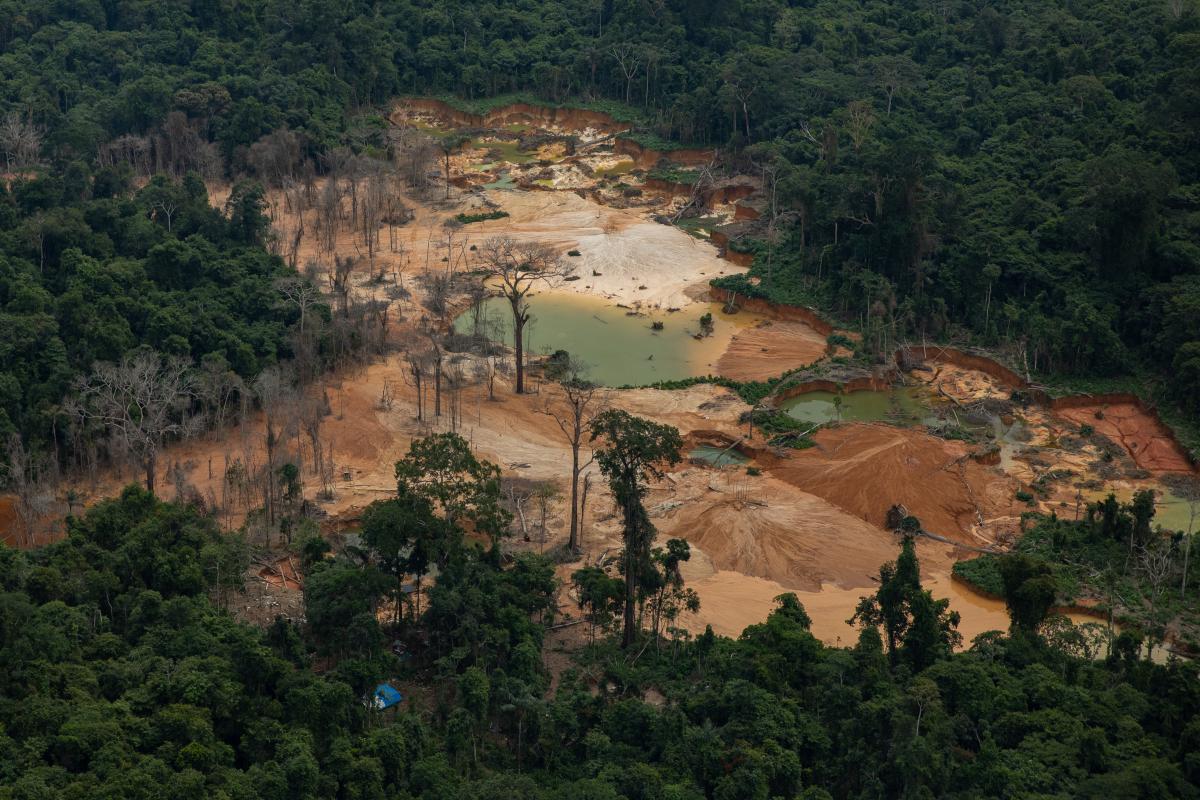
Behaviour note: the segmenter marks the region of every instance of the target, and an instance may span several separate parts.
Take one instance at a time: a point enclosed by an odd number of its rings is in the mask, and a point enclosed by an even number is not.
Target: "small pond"
[[[735,449],[710,445],[699,445],[688,452],[687,457],[691,460],[697,460],[705,462],[710,465],[719,467],[749,463],[750,459]]]
[[[901,425],[914,425],[929,421],[932,416],[927,400],[928,391],[918,387],[906,387],[882,391],[863,390],[840,394],[824,391],[809,392],[784,401],[779,407],[788,415],[802,422],[820,424],[836,421],[853,421],[860,422],[883,421]]]
[[[1191,516],[1190,503],[1160,483],[1149,487],[1136,487],[1122,486],[1095,491],[1083,491],[1084,503],[1103,502],[1111,492],[1121,503],[1129,503],[1137,490],[1141,488],[1153,488],[1155,492],[1155,513],[1153,524],[1174,531],[1188,531],[1190,526],[1194,533],[1196,528],[1200,528],[1200,513],[1198,513],[1194,525]]]
[[[530,298],[532,319],[526,328],[526,352],[532,356],[564,350],[588,366],[588,378],[607,386],[642,385],[715,373],[715,365],[737,329],[755,324],[762,318],[744,311],[733,316],[722,314],[719,303],[693,305],[684,311],[672,313],[657,311],[636,314],[601,297],[554,290]],[[481,316],[482,333],[494,340],[512,344],[511,312],[505,299],[496,297],[484,301]],[[714,334],[698,340],[693,337],[700,330],[698,320],[705,311],[713,314]],[[455,320],[455,329],[461,333],[474,333],[475,315],[470,309]],[[653,322],[662,322],[663,330],[652,330]]]

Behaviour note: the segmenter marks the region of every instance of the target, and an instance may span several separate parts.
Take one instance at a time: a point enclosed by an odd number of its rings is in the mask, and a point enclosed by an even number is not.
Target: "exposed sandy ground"
[[[814,436],[816,446],[798,453],[772,471],[781,479],[825,499],[874,525],[882,526],[889,506],[902,503],[928,530],[961,542],[978,546],[991,544],[998,529],[1013,524],[1019,512],[1011,502],[1015,487],[995,470],[970,460],[967,445],[934,437],[917,430],[896,428],[885,424],[856,424],[823,429]]]
[[[1122,445],[1139,467],[1156,472],[1191,472],[1192,468],[1181,449],[1175,442],[1167,428],[1133,403],[1113,403],[1063,409],[1056,413],[1078,424],[1086,424]]]
[[[817,591],[797,590],[766,579],[749,577],[733,571],[718,570],[709,574],[689,575],[685,569],[685,577],[701,598],[701,611],[681,621],[692,633],[702,633],[706,625],[712,625],[715,633],[736,637],[748,626],[761,622],[776,607],[775,598],[786,592],[795,593],[812,620],[812,632],[819,639],[830,646],[851,646],[858,640],[858,629],[848,623],[862,597],[873,593],[875,585],[845,588],[836,586],[826,586]],[[959,633],[966,648],[978,634],[991,630],[1007,630],[1009,621],[1003,603],[984,598],[964,590],[950,580],[946,572],[923,569],[922,584],[937,599],[949,599],[951,609],[960,613]]]
[[[814,363],[826,355],[826,339],[810,326],[802,322],[776,320],[765,322],[753,328],[739,332],[733,339],[717,363],[717,369],[720,375],[744,381],[765,380],[776,377],[786,371]]]
[[[647,504],[662,541],[677,536],[691,541],[695,554],[684,573],[703,601],[701,613],[685,623],[697,632],[710,622],[718,632],[733,635],[765,617],[779,593],[795,590],[814,620],[814,632],[828,643],[851,643],[858,635],[846,623],[861,595],[871,592],[880,564],[896,557],[899,542],[881,527],[889,505],[901,502],[932,531],[962,543],[985,547],[1016,528],[1019,513],[1028,507],[1014,502],[1015,489],[1055,466],[1068,465],[1082,478],[1097,455],[1095,449],[1069,453],[1050,446],[1069,426],[1040,409],[1022,411],[1034,433],[1029,455],[1018,453],[1001,467],[981,465],[970,458],[971,446],[885,425],[846,424],[816,434],[817,448],[785,454],[751,477],[741,468],[719,470],[679,465],[652,490]],[[409,202],[416,217],[393,232],[402,249],[390,250],[388,231],[381,232],[380,272],[395,266],[408,280],[424,269],[472,268],[471,246],[497,234],[544,242],[561,251],[578,248],[582,256],[570,259],[582,279],[562,284],[562,290],[599,295],[621,304],[684,308],[701,298],[709,279],[742,269],[718,258],[712,246],[676,228],[649,220],[650,209],[613,208],[567,191],[453,191],[449,201]],[[318,506],[347,526],[367,504],[394,491],[393,463],[404,455],[412,439],[449,426],[448,414],[432,425],[414,420],[415,391],[403,382],[399,356],[327,380],[330,411],[321,438],[334,446],[336,498]],[[554,481],[565,491],[570,458],[567,442],[545,409],[555,390],[517,397],[501,379],[493,402],[479,382],[462,391],[460,432],[481,456],[500,464],[506,475]],[[735,394],[715,386],[697,386],[684,391],[635,390],[609,393],[608,403],[688,432],[714,431],[738,437],[738,416],[748,408]],[[822,357],[826,339],[802,323],[777,321],[739,333],[717,365],[722,373],[740,379],[764,379]],[[252,417],[242,429],[169,447],[162,459],[161,494],[170,498],[172,465],[179,464],[189,484],[216,506],[224,504],[224,459],[263,462],[262,420]],[[971,595],[949,581],[951,565],[968,551],[922,538],[917,545],[926,585],[963,615],[961,630],[966,644],[981,631],[1007,627],[1003,605]],[[595,467],[584,531],[584,564],[620,548],[619,520]],[[982,373],[940,364],[923,376],[961,403],[1008,396],[1007,389]],[[1154,435],[1142,444],[1140,423],[1106,409],[1106,422],[1153,463],[1167,463]],[[448,229],[443,223],[458,212],[490,207],[489,202],[509,212],[508,218]],[[514,545],[546,548],[566,539],[565,505],[559,501],[550,513],[550,541]],[[318,488],[306,442],[289,439],[283,446],[299,453],[305,466],[306,496],[313,499]],[[107,475],[89,499],[115,492],[136,475]],[[359,253],[353,232],[341,231],[336,245],[339,254]],[[273,211],[284,232],[297,223],[274,196]],[[298,263],[321,257],[309,235],[302,241]],[[266,615],[280,599],[267,593],[248,601]],[[388,411],[378,407],[385,381],[392,383],[396,401]],[[364,265],[352,281],[363,293],[371,293]],[[1103,433],[1089,410],[1075,409],[1063,416],[1079,415]],[[282,603],[297,602],[289,574]],[[421,314],[410,301],[401,328]],[[580,563],[559,566],[559,576],[568,576]],[[583,625],[560,636],[577,642]],[[0,501],[0,531],[5,527],[6,506]]]
[[[937,363],[932,366],[932,373],[914,372],[914,378],[928,384],[934,392],[940,392],[961,403],[970,403],[988,399],[999,400],[1007,400],[1011,393],[1011,387],[1005,387],[990,376],[982,372],[946,363]]]
[[[687,291],[723,274],[739,273],[745,270],[719,258],[713,247],[672,226],[647,220],[643,213],[606,207],[568,192],[493,192],[488,196],[512,216],[505,221],[505,233],[517,239],[539,241],[563,250],[578,249],[581,257],[571,259],[581,280],[564,284],[562,288],[598,294],[625,304],[659,308],[684,308],[694,301]]]

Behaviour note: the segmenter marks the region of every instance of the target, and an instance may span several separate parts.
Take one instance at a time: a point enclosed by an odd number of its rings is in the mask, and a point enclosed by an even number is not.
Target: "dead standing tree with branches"
[[[154,493],[158,452],[169,436],[186,436],[199,429],[202,419],[186,415],[193,396],[193,379],[189,364],[180,358],[164,358],[152,351],[141,351],[123,359],[119,364],[98,363],[91,374],[79,382],[78,391],[81,401],[79,411],[83,417],[100,423],[129,451],[138,457],[144,469],[147,491]]]
[[[572,464],[570,482],[570,501],[571,505],[568,546],[573,553],[580,553],[581,504],[580,499],[580,475],[593,461],[591,454],[584,462],[583,451],[592,419],[608,406],[607,392],[601,387],[582,378],[580,368],[573,364],[568,378],[561,383],[561,392],[547,401],[544,412],[553,418],[570,445],[572,453]]]
[[[486,240],[480,248],[479,265],[487,280],[493,281],[500,295],[510,304],[513,320],[513,338],[515,357],[515,393],[524,393],[524,329],[530,318],[529,296],[537,285],[552,286],[573,273],[573,267],[565,265],[552,248],[536,243],[519,243],[508,237],[495,237]]]

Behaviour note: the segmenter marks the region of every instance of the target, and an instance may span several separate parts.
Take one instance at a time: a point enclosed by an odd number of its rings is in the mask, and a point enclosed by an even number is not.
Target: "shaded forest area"
[[[263,632],[232,617],[247,561],[246,544],[191,508],[163,503],[136,486],[71,520],[68,538],[36,551],[0,551],[0,797],[27,800],[46,798],[366,798],[662,800],[984,797],[1192,798],[1200,775],[1200,683],[1194,663],[1158,665],[1139,658],[1137,637],[1122,633],[1104,661],[1089,661],[1087,639],[1045,618],[1054,594],[1027,561],[1014,561],[1010,633],[984,633],[968,651],[952,654],[957,618],[921,587],[913,542],[880,571],[880,588],[859,605],[860,639],[851,648],[826,647],[809,632],[809,617],[794,595],[781,596],[776,612],[735,639],[639,629],[629,649],[617,647],[623,590],[600,591],[601,575],[578,574],[580,608],[600,631],[553,687],[544,657],[559,590],[548,558],[526,553],[502,568],[498,550],[464,534],[464,526],[491,531],[498,490],[488,476],[496,467],[472,462],[458,480],[442,484],[401,479],[397,498],[376,503],[361,544],[330,555],[328,542],[313,536],[294,543],[305,572],[306,624],[278,620]],[[389,606],[406,580],[437,565],[440,574],[424,605]],[[365,702],[379,679],[394,679],[409,696],[400,710],[376,711]],[[662,593],[645,584],[636,598],[639,617]],[[459,513],[434,513],[429,497],[448,498]],[[447,442],[427,440],[430,456]]]

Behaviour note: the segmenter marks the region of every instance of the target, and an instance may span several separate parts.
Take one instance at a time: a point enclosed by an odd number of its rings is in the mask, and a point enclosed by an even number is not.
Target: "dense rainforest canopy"
[[[65,303],[76,242],[30,243],[47,223],[77,220],[93,200],[114,194],[104,165],[133,162],[150,172],[268,176],[256,143],[282,128],[297,131],[305,154],[315,159],[336,147],[376,149],[384,125],[377,112],[399,94],[451,94],[469,100],[516,92],[550,103],[589,103],[613,109],[653,137],[726,146],[730,163],[762,174],[768,183],[769,241],[757,241],[759,286],[734,285],[778,299],[815,303],[858,323],[883,348],[905,334],[1003,344],[1032,372],[1170,374],[1173,397],[1194,411],[1200,380],[1200,12],[1188,1],[939,3],[747,0],[570,0],[566,2],[187,2],[4,2],[0,3],[0,138],[7,167],[18,178],[39,162],[54,176],[29,188],[16,179],[0,220],[6,286],[18,275],[50,292],[31,305],[4,291],[5,313],[23,315]],[[4,427],[41,428],[61,381],[35,397],[13,398],[25,375],[3,363]],[[260,333],[209,350],[185,329],[195,355],[236,348],[243,371],[275,347],[257,319]],[[155,339],[134,324],[130,334],[109,332],[125,346]],[[70,329],[60,349],[86,358]],[[5,351],[29,347],[27,333]]]
[[[72,436],[64,401],[95,362],[118,361],[143,348],[193,363],[227,388],[294,354],[299,313],[275,291],[287,265],[267,251],[261,189],[243,177],[270,183],[273,147],[291,144],[319,170],[335,148],[371,155],[383,148],[384,109],[398,94],[452,94],[459,103],[487,103],[504,94],[605,108],[634,123],[643,139],[721,146],[728,166],[764,177],[766,234],[742,245],[757,251],[756,278],[734,286],[784,301],[813,303],[856,323],[880,352],[906,335],[1010,345],[1029,370],[1108,375],[1149,367],[1193,411],[1200,397],[1200,14],[1189,0],[997,3],[819,0],[498,0],[491,2],[0,0],[0,430],[44,447]],[[1014,604],[1012,633],[988,633],[955,654],[954,618],[922,588],[911,542],[880,573],[880,589],[858,608],[861,639],[850,649],[822,646],[795,596],[739,638],[633,635],[636,659],[603,633],[626,595],[668,589],[681,552],[644,549],[647,574],[622,583],[595,571],[576,575],[582,604],[601,633],[577,666],[550,674],[542,650],[556,605],[553,563],[528,555],[506,564],[462,530],[498,534],[493,496],[471,498],[461,519],[432,517],[433,501],[404,489],[373,512],[361,546],[332,555],[318,538],[293,543],[305,569],[306,624],[279,620],[264,632],[238,623],[227,609],[248,563],[244,545],[202,514],[134,489],[70,522],[65,540],[27,553],[0,548],[0,798],[548,798],[678,800],[790,797],[1197,797],[1200,784],[1200,681],[1195,664],[1155,665],[1140,659],[1135,636],[1124,634],[1104,660],[1083,659],[1080,641],[1050,635],[1045,603]],[[439,576],[424,608],[395,609],[409,660],[394,657],[377,612],[435,565]],[[421,704],[384,716],[363,704],[377,680],[398,678],[421,687]],[[1047,574],[1014,575],[1013,597],[1046,598]],[[225,208],[211,210],[205,180],[235,184]],[[492,469],[476,465],[491,494]]]
[[[850,649],[825,647],[809,631],[809,617],[794,595],[783,596],[775,613],[734,640],[706,635],[648,645],[637,658],[600,639],[551,691],[542,651],[555,583],[551,562],[528,554],[506,569],[453,525],[440,527],[433,558],[442,568],[427,607],[402,622],[411,655],[401,663],[389,652],[374,609],[393,591],[394,540],[372,535],[363,549],[328,557],[319,538],[302,543],[308,625],[278,620],[264,632],[239,623],[225,609],[234,604],[247,554],[240,538],[221,533],[210,519],[132,488],[71,522],[67,539],[34,552],[0,549],[0,796],[7,799],[140,798],[414,798],[646,800],[929,797],[1191,798],[1200,795],[1200,676],[1194,663],[1155,665],[1138,657],[1135,640],[1123,634],[1106,661],[1081,659],[1073,636],[1052,638],[1037,591],[1017,593],[1012,634],[985,633],[968,651],[952,655],[953,621],[920,585],[912,541],[881,572],[881,587],[858,610],[863,635]],[[379,679],[397,679],[406,692],[418,692],[402,711],[374,711],[363,702]],[[387,530],[391,520],[427,518],[431,509],[405,494],[380,506],[371,529]]]

